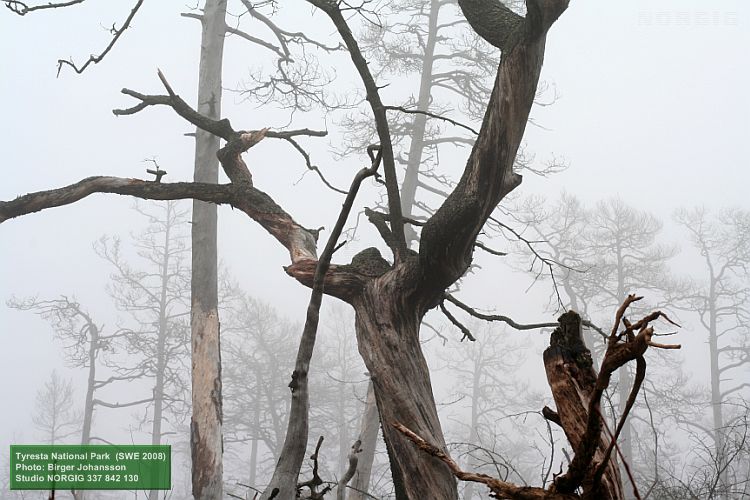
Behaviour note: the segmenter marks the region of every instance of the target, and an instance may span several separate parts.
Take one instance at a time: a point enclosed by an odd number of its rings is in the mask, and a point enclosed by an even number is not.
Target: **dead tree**
[[[279,457],[284,438],[289,402],[288,391],[284,378],[293,370],[293,352],[297,341],[298,329],[292,324],[284,320],[272,306],[253,299],[243,292],[237,291],[228,301],[222,296],[222,376],[226,399],[224,407],[224,439],[225,453],[241,455],[249,459],[249,473],[246,480],[250,486],[255,487],[266,480]],[[237,448],[250,441],[249,457],[246,451]],[[263,456],[263,447],[267,451],[269,466]]]
[[[731,446],[729,432],[735,425],[725,420],[725,413],[733,398],[738,400],[740,406],[745,405],[750,383],[736,372],[750,363],[749,335],[747,325],[750,320],[750,273],[747,268],[750,263],[750,213],[739,209],[726,209],[712,216],[703,209],[679,210],[676,215],[676,220],[688,233],[693,244],[702,259],[704,277],[693,284],[693,292],[681,301],[682,308],[696,313],[708,339],[708,362],[710,369],[710,403],[711,423],[709,430],[713,443],[713,458],[717,481],[709,493],[718,498],[731,498],[729,477],[732,467],[729,460]],[[693,427],[702,428],[698,422],[692,422]]]
[[[80,412],[76,412],[73,407],[75,402],[72,382],[61,378],[54,369],[50,375],[49,379],[37,392],[35,402],[35,412],[32,416],[32,421],[37,429],[42,433],[43,442],[49,444],[58,444],[62,441],[79,432],[81,417]]]
[[[220,333],[218,301],[217,206],[194,199],[192,221],[191,339],[192,349],[192,382],[191,447],[193,484],[192,491],[195,499],[208,500],[221,498],[223,489],[222,440],[222,398]],[[197,111],[210,119],[219,119],[221,115],[223,54],[225,34],[226,0],[206,0],[202,21]],[[197,127],[195,148],[194,182],[218,183],[218,164],[214,155],[219,146],[219,137]]]
[[[124,332],[105,333],[102,325],[96,323],[90,313],[75,299],[63,295],[59,299],[43,300],[31,298],[22,300],[12,299],[8,302],[8,306],[21,310],[33,311],[51,324],[56,336],[65,343],[64,356],[72,366],[87,369],[87,381],[83,407],[80,413],[82,417],[81,435],[80,444],[89,444],[97,438],[92,432],[94,416],[97,407],[114,408],[135,406],[151,402],[151,398],[141,399],[128,402],[113,403],[97,398],[97,391],[107,388],[112,384],[134,381],[144,376],[143,371],[122,367],[107,357],[108,352],[113,350],[114,344],[123,338]],[[115,369],[116,373],[110,376],[103,376],[101,372],[102,367]],[[59,380],[55,374],[52,378],[59,384]]]
[[[624,492],[614,454],[619,436],[646,374],[646,362],[644,356],[648,347],[664,349],[680,349],[679,345],[664,344],[654,341],[654,328],[649,324],[661,318],[674,325],[664,313],[656,311],[632,323],[625,316],[628,306],[642,298],[630,294],[617,311],[613,328],[607,340],[607,348],[599,374],[594,369],[590,353],[583,340],[581,317],[574,311],[565,312],[558,320],[559,325],[550,337],[550,345],[544,352],[545,371],[556,405],[556,411],[545,406],[543,413],[547,419],[562,427],[576,453],[564,474],[557,475],[548,489],[517,485],[482,474],[463,471],[441,447],[437,447],[401,423],[397,422],[392,425],[411,440],[421,450],[445,463],[459,480],[484,483],[496,498],[529,499],[555,499],[618,500],[624,498]],[[633,360],[637,363],[636,376],[623,412],[614,431],[609,430],[601,411],[601,399],[616,370]]]
[[[166,95],[147,95],[127,89],[123,92],[139,101],[137,105],[118,114],[135,113],[153,105],[167,105],[191,123],[227,141],[217,154],[230,183],[216,185],[202,182],[161,183],[110,177],[92,177],[60,189],[29,194],[0,204],[0,222],[43,209],[71,203],[97,191],[155,199],[191,198],[211,203],[231,205],[256,221],[289,251],[291,262],[285,272],[304,284],[350,303],[354,309],[359,350],[372,377],[381,422],[401,423],[442,450],[445,444],[419,339],[419,325],[424,314],[442,302],[446,288],[460,278],[469,267],[476,238],[500,200],[522,182],[513,167],[537,88],[548,30],[567,7],[566,0],[527,0],[527,16],[521,17],[499,3],[468,0],[459,3],[473,29],[503,52],[484,120],[462,176],[441,207],[423,224],[418,252],[407,248],[393,151],[385,107],[374,78],[345,19],[342,4],[321,0],[311,0],[334,24],[365,87],[376,127],[389,211],[387,218],[374,214],[370,217],[394,256],[391,263],[373,248],[363,250],[348,264],[330,264],[317,260],[316,233],[298,224],[272,197],[256,188],[242,155],[263,138],[290,137],[310,132],[236,131],[227,120],[212,120],[189,107],[161,76]],[[384,432],[397,498],[420,498],[453,499],[458,496],[452,467],[443,461],[417,451],[395,426],[385,425]],[[571,477],[555,482],[561,494],[570,495],[584,480],[606,472],[590,465],[595,450],[583,449],[580,467],[571,467]],[[599,442],[598,416],[589,411],[586,444]],[[592,482],[593,487],[608,488],[607,494],[616,499],[620,484]],[[643,353],[634,347],[612,349],[633,359]],[[639,334],[633,342],[645,350],[646,334]],[[304,359],[296,376],[306,375]],[[305,447],[305,442],[291,442],[296,447]],[[331,254],[333,238],[325,251]],[[611,362],[618,367],[621,355]]]
[[[544,242],[527,252],[535,263],[539,261],[539,255],[560,264],[561,270],[556,278],[556,284],[560,286],[563,307],[572,308],[593,321],[601,322],[600,312],[616,307],[632,291],[647,291],[651,299],[658,303],[681,294],[680,285],[669,270],[669,260],[676,254],[676,248],[659,242],[662,223],[650,213],[630,206],[618,198],[600,201],[592,208],[586,208],[573,196],[563,195],[557,203],[546,209],[531,205],[522,218],[527,218],[530,231]],[[619,412],[624,408],[632,381],[631,367],[625,366],[619,373],[621,382],[617,387]],[[620,444],[621,451],[627,462],[634,461],[631,423],[626,421]],[[598,332],[587,330],[587,340],[598,364],[605,348]]]

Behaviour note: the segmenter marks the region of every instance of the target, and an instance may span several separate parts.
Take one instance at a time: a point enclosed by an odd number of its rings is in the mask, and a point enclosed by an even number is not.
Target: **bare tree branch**
[[[370,166],[362,169],[355,175],[341,210],[324,249],[317,262],[313,279],[311,295],[307,310],[306,319],[297,354],[292,380],[289,386],[292,392],[292,398],[287,430],[279,460],[265,493],[264,498],[275,488],[279,488],[282,498],[291,498],[295,493],[290,487],[297,484],[302,463],[309,430],[309,408],[308,373],[316,339],[325,280],[332,257],[362,182],[367,178],[375,174],[380,165],[381,156],[379,152]],[[317,477],[317,468],[313,478]]]
[[[487,321],[493,321],[502,322],[517,330],[529,330],[545,328],[553,328],[558,326],[558,323],[551,322],[526,324],[518,323],[512,319],[506,316],[493,314],[485,314],[479,312],[457,299],[452,294],[445,294],[445,299],[460,308],[473,317]]]
[[[237,191],[231,184],[216,185],[197,183],[159,183],[135,179],[99,176],[84,179],[76,183],[61,188],[27,194],[10,201],[0,201],[0,223],[13,218],[51,208],[73,203],[95,193],[110,193],[133,196],[138,198],[158,200],[193,199],[220,204],[231,204],[235,198]]]
[[[385,106],[386,110],[400,111],[400,112],[408,114],[421,114],[432,118],[439,119],[445,121],[454,125],[465,129],[471,132],[476,135],[480,133],[473,128],[457,121],[432,112],[415,109],[410,109],[400,106]]]
[[[82,3],[86,0],[73,0],[66,2],[61,2],[57,3],[49,2],[49,3],[30,6],[23,2],[18,0],[5,0],[5,5],[8,9],[17,14],[22,16],[34,11],[48,9],[53,9],[62,8]]]
[[[393,426],[410,440],[422,451],[440,460],[448,466],[455,477],[463,481],[477,482],[486,485],[496,498],[511,498],[521,500],[540,500],[544,499],[565,500],[572,500],[580,498],[576,495],[550,492],[542,488],[525,486],[521,487],[492,477],[484,474],[467,472],[463,471],[446,452],[429,443],[406,427],[398,422],[393,422]]]
[[[110,52],[118,40],[129,27],[136,14],[143,4],[144,0],[138,0],[121,27],[117,28],[113,23],[111,30],[113,37],[109,44],[105,48],[104,50],[97,55],[91,55],[87,61],[83,65],[79,67],[71,60],[58,59],[58,76],[64,64],[65,65],[70,66],[75,72],[79,74],[83,73],[90,64],[97,64]],[[78,2],[69,2],[69,4],[76,3]]]
[[[325,0],[307,0],[312,4],[324,11],[334,23],[348,50],[354,65],[357,70],[364,85],[368,101],[372,111],[376,126],[383,163],[388,199],[389,212],[392,218],[390,222],[396,248],[395,260],[399,262],[405,258],[406,246],[403,217],[391,138],[385,107],[381,100],[378,87],[356,40],[343,16],[338,4]]]
[[[260,38],[255,37],[245,32],[238,29],[227,26],[226,28],[226,32],[236,35],[252,43],[259,45],[272,51],[282,58],[287,57],[282,53],[280,48]],[[204,17],[203,15],[194,13],[181,13],[182,17],[195,19],[203,21]]]
[[[447,317],[449,321],[457,327],[462,332],[463,336],[461,340],[467,339],[472,342],[476,340],[469,329],[454,317],[445,307],[443,301],[439,305],[441,312]]]
[[[94,405],[101,406],[112,409],[130,407],[152,402],[154,397],[148,398],[139,400],[126,403],[111,403],[96,399],[93,400]]]

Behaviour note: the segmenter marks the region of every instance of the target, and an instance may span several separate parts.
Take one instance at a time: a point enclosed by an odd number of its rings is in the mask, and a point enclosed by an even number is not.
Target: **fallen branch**
[[[485,474],[464,472],[446,452],[427,442],[422,438],[399,422],[393,422],[393,426],[416,445],[422,451],[436,458],[446,464],[457,479],[464,481],[481,483],[488,487],[494,496],[498,498],[510,498],[518,500],[539,500],[543,499],[566,500],[578,499],[578,495],[551,492],[539,487],[519,486],[494,478]]]

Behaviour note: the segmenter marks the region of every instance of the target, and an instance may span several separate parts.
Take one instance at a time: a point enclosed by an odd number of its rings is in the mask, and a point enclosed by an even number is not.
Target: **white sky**
[[[575,0],[550,32],[543,78],[554,83],[561,98],[554,106],[534,109],[533,117],[548,130],[529,127],[525,140],[541,160],[555,153],[570,161],[570,169],[547,180],[526,176],[521,192],[555,195],[564,189],[590,202],[618,194],[629,203],[667,219],[676,206],[704,204],[710,207],[737,205],[748,208],[750,140],[750,75],[747,52],[750,42],[750,5],[742,1],[629,1]],[[78,62],[108,42],[105,26],[121,22],[129,10],[125,2],[91,2],[80,7],[19,17],[0,11],[0,40],[5,48],[0,68],[0,94],[3,98],[0,136],[5,174],[0,185],[0,199],[7,200],[27,192],[58,187],[91,175],[144,176],[143,158],[156,156],[168,174],[166,182],[191,178],[193,142],[182,135],[192,129],[166,109],[150,109],[130,117],[114,117],[110,109],[134,104],[118,92],[122,86],[148,93],[162,93],[155,70],[161,67],[174,87],[189,102],[194,101],[199,40],[198,22],[178,17],[185,5],[180,2],[147,2],[135,22],[105,61],[79,76],[66,69],[56,78],[56,59],[72,56]],[[54,367],[62,365],[58,342],[52,341],[49,326],[32,315],[7,309],[3,302],[11,296],[75,294],[93,313],[110,314],[103,290],[109,271],[91,251],[91,243],[105,233],[126,236],[140,225],[128,199],[112,195],[96,195],[76,204],[5,222],[0,228],[0,395],[7,405],[0,414],[0,446],[5,446],[20,429],[24,438],[34,437],[28,423],[36,390]],[[285,275],[280,267],[289,263],[285,251],[245,216],[221,209],[222,258],[249,292],[277,304],[294,319],[301,319],[309,292]],[[265,141],[248,158],[256,182],[306,227],[331,226],[338,210],[338,199],[322,193],[312,174],[293,187],[305,167],[286,145]],[[486,307],[495,307],[528,321],[542,319],[543,304],[530,300],[506,304],[517,295],[520,280],[503,271],[502,279],[471,280],[465,294]],[[252,129],[285,123],[285,116],[243,104],[228,93],[224,105],[236,128]],[[235,87],[255,58],[252,51],[236,39],[229,39],[224,85]],[[343,186],[360,164],[339,164],[320,147],[317,158]],[[312,19],[322,34],[331,32],[322,15]],[[324,121],[303,121],[292,125],[325,128]],[[295,16],[305,20],[310,10],[301,4]]]

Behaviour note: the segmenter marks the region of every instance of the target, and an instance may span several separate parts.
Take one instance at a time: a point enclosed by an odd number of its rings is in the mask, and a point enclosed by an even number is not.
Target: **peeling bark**
[[[560,326],[552,333],[549,346],[544,352],[543,358],[548,381],[556,404],[558,423],[563,429],[569,442],[577,454],[582,448],[582,442],[585,438],[589,413],[589,407],[598,376],[594,370],[590,352],[584,343],[581,328],[581,317],[576,313],[571,311],[562,315],[559,319]],[[587,497],[605,500],[620,500],[624,498],[617,462],[612,457],[603,475],[601,486],[588,485],[587,491],[596,490],[596,496]],[[608,446],[609,442],[600,434],[594,457],[595,462],[600,463]],[[599,414],[600,430],[606,426],[604,420]]]
[[[194,200],[192,222],[191,338],[192,348],[192,408],[191,425],[192,491],[196,500],[221,500],[223,487],[222,399],[220,333],[218,309],[217,250],[217,206]],[[226,0],[206,0],[202,22],[202,30],[197,111],[213,120],[221,117],[221,80],[225,27]],[[218,180],[218,164],[215,154],[219,147],[219,137],[199,128],[196,133],[194,181],[216,184]]]
[[[429,373],[419,342],[419,326],[421,318],[416,308],[405,299],[404,293],[407,277],[400,273],[393,271],[368,284],[364,292],[353,303],[356,315],[356,328],[359,350],[370,373],[388,451],[397,499],[423,499],[428,491],[429,498],[437,500],[452,500],[457,498],[456,482],[447,466],[435,458],[422,453],[389,424],[396,422],[408,422],[408,426],[444,450],[445,444],[432,391]]]

